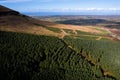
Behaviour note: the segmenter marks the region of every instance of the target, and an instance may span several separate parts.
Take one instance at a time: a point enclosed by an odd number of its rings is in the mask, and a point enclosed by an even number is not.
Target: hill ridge
[[[0,6],[0,16],[11,15],[19,15],[20,13],[14,10],[8,8],[1,5]]]

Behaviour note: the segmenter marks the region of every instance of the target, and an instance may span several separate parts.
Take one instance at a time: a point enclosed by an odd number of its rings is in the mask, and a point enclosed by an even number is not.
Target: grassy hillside
[[[102,71],[101,68],[97,68],[97,65],[93,64],[88,60],[87,60],[85,56],[84,56],[77,52],[79,52],[79,49],[83,54],[86,50],[87,51],[91,52],[92,50],[90,49],[94,48],[94,50],[93,52],[97,50],[99,51],[97,52],[102,52],[101,54],[103,53],[102,49],[106,51],[108,51],[106,47],[105,49],[101,48],[103,44],[102,42],[95,43],[97,44],[101,43],[101,45],[97,49],[94,47],[98,47],[98,45],[92,44],[91,48],[87,50],[87,48],[90,45],[86,46],[89,41],[88,42],[82,41],[78,42],[71,40],[65,39],[65,41],[60,39],[56,37],[40,36],[32,35],[28,34],[18,33],[6,32],[0,31],[0,80],[45,80],[114,80],[118,78],[115,76],[109,75],[111,76],[105,76]],[[116,59],[113,57],[114,58],[113,60],[114,64],[113,63],[110,65],[105,63],[105,62],[109,63],[107,62],[111,59],[109,58],[105,58],[107,54],[107,53],[101,56],[105,56],[100,60],[101,66],[103,68],[107,68],[104,65],[111,67],[111,65],[112,65],[116,65],[117,69],[119,69],[118,68],[115,62]],[[75,50],[71,48],[68,44],[69,42],[69,45],[71,41],[74,41],[72,42],[75,48]],[[98,55],[98,57],[95,57],[99,59],[100,55],[99,53],[94,53],[90,55],[92,55],[94,56]],[[117,49],[118,50],[119,45],[116,45]],[[105,60],[103,63],[104,58],[105,59],[108,59],[108,61]],[[78,45],[74,45],[74,43],[80,44]],[[116,53],[116,55],[120,55],[118,54]],[[110,69],[112,70],[112,68],[109,68]],[[113,52],[109,53],[112,54],[112,53]],[[117,60],[119,59],[118,57]]]
[[[116,26],[116,24],[119,28],[119,22],[114,21],[114,19],[109,21],[106,17],[104,21],[103,18],[99,19],[90,19],[89,16],[83,19],[78,19],[82,17],[67,16],[69,17],[65,18],[61,21],[62,17],[60,18],[58,22],[63,23],[65,22],[65,24],[53,23],[54,22],[44,21],[40,21],[24,15],[20,14],[20,13],[10,9],[0,6],[0,11],[3,13],[0,13],[0,80],[119,80],[120,78],[120,44],[119,39],[120,41],[120,30],[114,27],[112,28],[107,28],[104,26]]]
[[[43,20],[47,21],[56,22],[57,24],[60,23],[65,25],[62,25],[52,25],[51,27],[62,29],[64,29],[65,32],[74,34],[74,33],[76,34],[75,30],[76,31],[78,32],[76,33],[82,32],[86,34],[87,31],[88,33],[89,34],[94,33],[91,35],[93,35],[97,33],[98,36],[98,34],[100,35],[105,33],[109,33],[109,38],[113,38],[115,40],[120,40],[120,21],[119,16],[94,16],[96,15],[92,16],[85,15],[83,16],[74,16],[70,15],[72,16],[45,16],[41,17],[39,16],[34,18],[40,19],[38,20]],[[66,25],[64,24],[68,24]],[[99,37],[98,39],[100,39]]]

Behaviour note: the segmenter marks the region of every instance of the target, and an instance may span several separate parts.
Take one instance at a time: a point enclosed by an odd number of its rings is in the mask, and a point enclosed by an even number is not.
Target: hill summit
[[[20,13],[14,10],[8,8],[1,5],[0,6],[0,16],[7,15],[16,15],[20,14]]]
[[[33,19],[29,17],[20,13],[19,12],[8,8],[1,5],[0,6],[0,26],[3,26],[5,30],[6,26],[8,26],[12,29],[13,28],[19,27],[20,28],[28,26],[31,26],[33,24],[31,23],[35,21],[33,20],[34,21],[30,21]]]

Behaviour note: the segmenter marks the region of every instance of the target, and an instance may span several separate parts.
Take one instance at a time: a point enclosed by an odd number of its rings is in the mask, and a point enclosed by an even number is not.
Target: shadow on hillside
[[[99,24],[103,25],[107,24],[106,28],[107,27],[110,27],[112,24],[117,25],[119,25],[120,27],[120,22],[108,21],[109,20],[99,19],[75,19],[73,20],[69,20],[61,21],[57,21],[57,23],[67,24],[78,25],[82,25],[86,26],[91,25],[99,25],[97,24],[101,25]]]
[[[105,27],[111,28],[115,28],[120,29],[120,24],[116,25],[106,25]]]

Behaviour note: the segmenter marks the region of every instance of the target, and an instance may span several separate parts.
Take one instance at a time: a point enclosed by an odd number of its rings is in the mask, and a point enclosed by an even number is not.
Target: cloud
[[[33,0],[0,0],[0,3],[9,3],[22,2],[31,1]]]
[[[120,11],[120,8],[63,8],[59,10],[66,11]]]
[[[116,12],[120,12],[120,8],[36,8],[32,9],[29,9],[25,11],[33,11],[34,10],[36,12],[42,11],[45,12],[43,11],[48,12],[74,12],[87,11],[96,11],[100,12],[98,11],[102,12],[105,11],[103,12],[109,11],[107,12],[111,11]]]
[[[62,8],[64,9],[60,9],[63,11],[120,11],[120,8]]]

